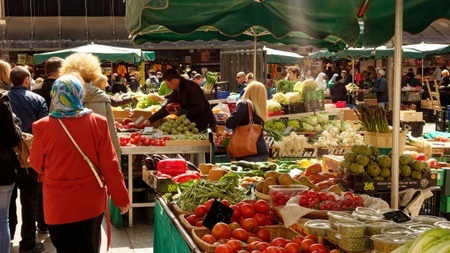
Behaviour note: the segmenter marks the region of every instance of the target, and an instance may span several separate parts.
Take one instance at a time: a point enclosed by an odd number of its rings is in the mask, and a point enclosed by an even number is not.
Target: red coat
[[[90,168],[69,138],[57,119],[48,116],[33,123],[32,128],[34,136],[29,159],[32,166],[40,175],[40,179],[43,183],[44,215],[47,224],[62,224],[80,221],[95,217],[104,212],[107,205],[107,194],[105,189],[100,188]],[[116,206],[124,206],[130,202],[123,176],[119,168],[118,160],[109,133],[107,119],[100,115],[93,113],[77,118],[67,118],[61,119],[82,150],[99,169],[105,178],[108,191]]]

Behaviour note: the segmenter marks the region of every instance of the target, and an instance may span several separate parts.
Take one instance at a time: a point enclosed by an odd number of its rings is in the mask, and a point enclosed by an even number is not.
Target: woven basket
[[[206,242],[201,239],[205,234],[209,234],[212,232],[207,228],[199,228],[195,227],[192,231],[192,237],[197,246],[204,252],[209,253],[214,252],[216,246],[212,244]],[[259,227],[267,229],[270,233],[270,241],[278,237],[282,237],[290,240],[300,235],[300,234],[292,229],[285,227],[281,225],[275,225],[271,226],[265,226]],[[247,249],[248,247],[247,243],[242,243],[241,249]]]
[[[181,209],[178,205],[174,204],[172,206],[172,211],[176,217],[178,217],[183,214],[192,214],[195,212],[191,211],[186,211]]]
[[[185,230],[189,233],[191,233],[192,229],[196,228],[197,227],[192,225],[186,220],[188,219],[184,218],[188,216],[192,214],[182,214],[178,216],[178,218],[181,224]]]

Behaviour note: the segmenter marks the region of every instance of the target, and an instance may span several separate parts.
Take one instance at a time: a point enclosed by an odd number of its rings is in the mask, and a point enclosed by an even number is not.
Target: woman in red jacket
[[[107,194],[110,194],[116,206],[120,207],[122,213],[127,213],[130,202],[121,171],[119,171],[118,159],[111,141],[106,118],[82,106],[84,90],[81,80],[73,75],[64,75],[57,79],[52,88],[51,96],[54,110],[49,115],[33,123],[32,128],[34,138],[30,153],[30,164],[39,174],[39,180],[43,182],[44,213],[45,221],[49,226],[50,235],[57,252],[99,252],[101,243],[101,225],[104,213],[107,207]],[[60,123],[59,118],[67,128],[80,148],[98,168],[103,176],[107,187],[101,188],[88,164],[74,145]]]

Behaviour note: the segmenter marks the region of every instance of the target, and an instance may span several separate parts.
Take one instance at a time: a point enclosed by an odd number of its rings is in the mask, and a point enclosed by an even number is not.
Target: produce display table
[[[155,221],[154,238],[154,252],[177,253],[181,253],[196,252],[200,253],[201,251],[196,245],[189,234],[185,230],[167,205],[165,201],[161,196],[156,196],[155,210],[154,208],[155,213],[154,217]]]
[[[138,203],[133,203],[133,172],[132,155],[159,154],[194,154],[198,156],[198,163],[205,163],[205,157],[207,153],[212,154],[212,149],[211,144],[207,141],[187,141],[187,145],[163,146],[147,146],[125,147],[121,147],[121,155],[128,155],[128,191],[129,197],[131,202],[129,210],[129,227],[133,227],[133,208],[138,207],[149,207],[154,206],[154,202]],[[178,144],[182,144],[184,141],[177,141]]]

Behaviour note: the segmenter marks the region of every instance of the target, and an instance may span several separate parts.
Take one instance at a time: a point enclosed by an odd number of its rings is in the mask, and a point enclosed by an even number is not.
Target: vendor
[[[332,103],[335,103],[339,101],[346,101],[347,99],[347,90],[345,86],[342,81],[343,81],[343,79],[340,75],[335,78],[335,82],[333,86],[331,87],[330,92]]]
[[[170,94],[166,96],[166,100],[162,105],[161,109],[156,112],[148,119],[151,124],[171,114],[179,116],[185,114],[190,121],[196,123],[196,126],[200,132],[204,130],[208,127],[214,129],[216,121],[208,101],[199,85],[194,82],[184,78],[174,69],[168,69],[163,75],[163,80],[167,86],[173,91]],[[166,106],[175,103],[180,104],[179,110],[176,106]]]

